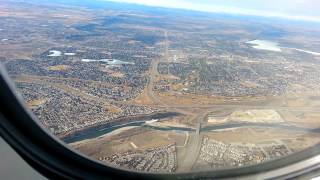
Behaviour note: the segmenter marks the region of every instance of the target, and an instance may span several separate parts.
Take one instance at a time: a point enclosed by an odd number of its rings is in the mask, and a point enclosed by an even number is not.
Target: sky
[[[288,19],[303,20],[309,21],[320,22],[320,0],[106,0],[104,1],[122,2],[153,6],[185,9],[202,11],[227,13],[243,15],[249,15],[271,17],[279,17]]]

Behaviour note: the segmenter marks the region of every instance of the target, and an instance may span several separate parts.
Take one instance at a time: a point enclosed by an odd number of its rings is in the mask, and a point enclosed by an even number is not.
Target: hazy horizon
[[[320,6],[320,2],[313,0],[287,0],[279,1],[271,0],[267,1],[257,0],[258,1],[242,0],[241,2],[236,0],[221,1],[215,0],[201,0],[197,1],[193,0],[164,0],[160,1],[154,0],[101,0],[103,1],[107,1],[125,3],[129,3],[149,6],[170,8],[174,8],[207,12],[212,12],[233,14],[240,15],[248,15],[268,17],[277,17],[287,19],[307,21],[320,22],[320,12],[316,9]]]

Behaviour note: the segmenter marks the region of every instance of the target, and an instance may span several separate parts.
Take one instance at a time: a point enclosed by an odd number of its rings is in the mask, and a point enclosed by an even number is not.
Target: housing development
[[[320,123],[320,24],[311,25],[307,22],[253,17],[247,17],[171,9],[146,7],[135,5],[120,6],[116,3],[102,2],[96,6],[76,5],[67,2],[63,5],[48,1],[40,3],[0,0],[0,61],[16,84],[17,91],[40,123],[53,134],[78,151],[110,166],[136,171],[169,173],[214,170],[251,166],[289,156],[319,143]]]

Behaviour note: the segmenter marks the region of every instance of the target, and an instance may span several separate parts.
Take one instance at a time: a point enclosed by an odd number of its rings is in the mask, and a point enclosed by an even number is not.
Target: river
[[[98,125],[94,127],[90,127],[85,129],[74,132],[61,138],[64,142],[68,143],[72,143],[78,141],[95,138],[111,132],[124,127],[135,126],[142,126],[147,123],[145,122],[151,121],[156,119],[159,120],[170,117],[172,117],[180,115],[179,113],[173,112],[158,112],[153,114],[147,115],[143,115],[131,117],[125,117],[119,118],[111,122],[104,124]]]
[[[63,140],[67,143],[72,143],[83,140],[95,138],[112,132],[119,129],[126,127],[134,126],[144,128],[162,131],[172,131],[184,133],[185,132],[195,132],[196,130],[195,128],[170,126],[163,127],[161,126],[155,126],[147,122],[148,120],[142,121],[136,121],[110,127],[101,128],[97,129],[88,129],[78,134],[66,137]],[[221,131],[226,130],[238,128],[256,127],[261,128],[274,128],[287,130],[292,131],[296,131],[308,133],[320,133],[320,128],[314,128],[316,129],[309,128],[299,127],[288,124],[282,123],[259,123],[243,122],[239,123],[235,122],[229,122],[229,123],[218,125],[213,125],[202,127],[200,131],[203,132]]]

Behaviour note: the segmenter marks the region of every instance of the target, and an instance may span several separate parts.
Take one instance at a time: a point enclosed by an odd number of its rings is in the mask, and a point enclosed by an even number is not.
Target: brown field
[[[303,138],[305,141],[305,146],[304,148],[314,145],[320,141],[318,138],[319,134],[315,133],[305,133],[280,129],[264,128],[238,128],[240,129],[236,129],[216,132],[207,132],[203,133],[204,135],[219,141],[230,143],[263,143],[269,141],[275,141],[283,139],[293,139]]]
[[[125,76],[123,73],[111,70],[110,68],[104,67],[106,68],[101,68],[101,71],[108,73],[112,76],[114,77],[118,77],[121,78]]]
[[[71,67],[67,65],[57,65],[55,66],[50,66],[49,65],[48,70],[55,71],[65,71],[70,69]]]
[[[186,94],[182,94],[164,93],[158,93],[159,99],[162,99],[166,104],[179,105],[194,105],[213,104],[220,103],[224,102],[223,98],[212,97],[203,95]]]
[[[108,113],[120,113],[122,111],[121,108],[119,108],[115,106],[111,105],[107,105],[106,109]]]
[[[39,106],[47,102],[46,101],[45,99],[37,99],[35,100],[34,100],[27,102],[27,105],[32,108],[32,107],[37,106]]]
[[[28,46],[28,44],[12,45],[11,43],[10,45],[4,44],[0,44],[0,50],[1,48],[0,55],[0,56],[7,57],[5,58],[12,59],[30,59],[32,58],[32,54],[34,51],[34,49],[33,48]]]
[[[0,17],[15,17],[32,19],[36,19],[51,18],[58,19],[66,23],[72,24],[77,23],[82,21],[84,22],[88,21],[92,18],[91,16],[85,8],[81,8],[73,9],[69,7],[70,8],[66,8],[62,5],[58,11],[44,6],[33,6],[33,8],[26,8],[22,6],[7,6],[5,1],[1,0],[0,11]]]
[[[203,95],[182,93],[165,92],[166,93],[157,93],[158,97],[166,104],[177,105],[190,105],[194,106],[201,105],[207,105],[228,104],[245,104],[243,105],[250,104],[266,104],[267,101],[269,103],[275,100],[273,99],[268,99],[264,97],[232,97],[228,98],[220,96]]]
[[[279,112],[284,118],[286,122],[294,124],[296,126],[310,128],[320,128],[320,112],[299,111],[279,111]]]
[[[244,81],[246,82],[242,82],[241,85],[245,87],[251,88],[255,88],[260,87],[260,85],[256,83],[249,81]]]
[[[169,74],[171,75],[161,75],[161,79],[175,80],[179,80],[180,78],[176,76]]]
[[[178,145],[183,145],[185,140],[185,134],[180,134],[172,132],[168,132],[149,130],[145,130],[138,127],[137,128],[129,129],[125,131],[119,133],[113,136],[103,136],[93,139],[81,141],[70,145],[74,148],[78,150],[87,155],[92,156],[96,158],[104,156],[109,156],[115,153],[121,153],[129,151],[141,150],[145,150],[151,148],[168,145],[169,144],[175,143]]]

